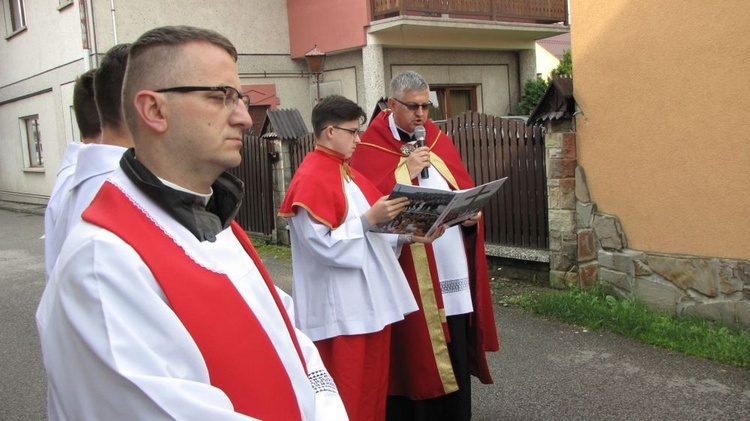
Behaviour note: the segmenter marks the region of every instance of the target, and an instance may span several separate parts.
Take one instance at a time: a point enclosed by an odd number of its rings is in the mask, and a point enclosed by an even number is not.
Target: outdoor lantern
[[[315,77],[317,92],[316,97],[316,102],[320,101],[320,83],[321,79],[324,69],[326,54],[317,49],[317,44],[312,49],[305,54],[305,58],[307,62],[309,69],[310,73]]]

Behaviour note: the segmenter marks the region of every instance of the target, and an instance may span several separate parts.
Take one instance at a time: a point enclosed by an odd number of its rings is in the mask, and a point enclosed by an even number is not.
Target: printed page
[[[419,236],[427,235],[443,224],[455,225],[469,218],[483,207],[499,189],[507,178],[503,178],[471,189],[456,191],[449,191],[411,185],[397,184],[388,198],[405,197],[410,198],[410,203],[404,211],[391,221],[371,227],[370,231],[403,234],[409,233]]]
[[[468,219],[482,209],[497,192],[507,179],[506,177],[475,187],[475,188],[457,191],[449,207],[436,222],[436,228],[441,225],[453,226]]]

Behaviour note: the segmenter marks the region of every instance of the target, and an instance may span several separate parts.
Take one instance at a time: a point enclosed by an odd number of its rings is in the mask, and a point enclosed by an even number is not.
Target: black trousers
[[[471,384],[469,372],[468,357],[469,344],[468,337],[468,329],[469,315],[447,316],[447,322],[451,339],[448,348],[453,368],[459,387],[459,391],[439,397],[423,400],[413,400],[400,396],[388,396],[386,411],[386,420],[391,421],[467,421],[471,419]]]

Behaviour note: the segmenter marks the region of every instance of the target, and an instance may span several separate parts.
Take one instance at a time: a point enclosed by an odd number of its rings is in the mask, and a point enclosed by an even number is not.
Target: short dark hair
[[[367,119],[365,111],[356,103],[340,95],[331,95],[322,99],[314,106],[311,118],[314,132],[316,137],[329,125],[337,125],[347,121],[359,120],[360,124],[364,124]]]
[[[166,86],[153,86],[159,83],[168,83],[173,74],[179,74],[180,70],[177,65],[180,58],[180,47],[193,42],[202,42],[214,45],[225,50],[232,58],[236,62],[238,56],[236,48],[226,37],[216,31],[189,26],[165,26],[152,29],[141,35],[136,41],[131,44],[127,71],[123,89],[124,111],[125,118],[132,134],[137,127],[137,116],[132,107],[133,102],[138,92],[144,89],[160,89]]]
[[[78,77],[75,82],[73,93],[73,108],[79,130],[84,138],[95,137],[101,133],[101,127],[94,96],[94,79],[95,69],[91,69]]]
[[[102,126],[111,127],[119,127],[123,124],[122,103],[122,86],[125,74],[129,51],[129,44],[118,44],[108,50],[95,73],[94,84],[94,89],[97,107]]]

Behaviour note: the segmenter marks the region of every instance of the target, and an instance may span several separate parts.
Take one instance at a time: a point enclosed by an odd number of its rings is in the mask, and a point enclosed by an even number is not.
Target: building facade
[[[605,3],[577,0],[571,1],[574,96],[580,110],[575,114],[575,144],[577,163],[575,178],[575,202],[571,201],[578,240],[578,273],[582,283],[591,284],[596,278],[626,296],[637,298],[679,314],[694,314],[750,326],[750,226],[747,215],[750,208],[750,143],[745,140],[750,126],[743,100],[750,91],[750,40],[741,33],[750,22],[750,11],[741,0],[717,3],[691,2],[688,8],[677,2],[615,0]],[[558,267],[559,277],[569,275],[568,267]]]
[[[185,24],[213,29],[227,36],[239,49],[238,65],[244,92],[251,96],[251,110],[258,130],[267,108],[297,108],[307,120],[318,95],[341,94],[359,103],[366,110],[373,109],[378,99],[387,94],[387,83],[396,72],[409,69],[422,73],[433,87],[434,118],[443,118],[467,109],[499,115],[514,114],[524,81],[535,76],[535,40],[567,32],[567,0],[482,0],[468,4],[429,0],[353,0],[345,2],[330,0],[226,0],[219,2],[188,0],[179,3],[111,0],[59,0],[53,3],[36,0],[3,0],[4,39],[0,43],[0,146],[0,200],[46,203],[67,144],[80,140],[72,109],[72,89],[76,76],[97,65],[102,55],[115,44],[134,41],[142,32],[157,26]],[[311,74],[304,54],[315,48],[326,55],[325,67],[319,78]]]

